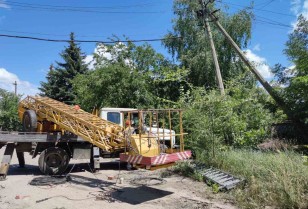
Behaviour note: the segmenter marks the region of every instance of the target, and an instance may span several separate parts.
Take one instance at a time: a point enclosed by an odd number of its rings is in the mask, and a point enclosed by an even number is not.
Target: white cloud
[[[10,7],[7,3],[6,5],[6,0],[1,0],[0,3],[0,8],[9,9],[10,9]]]
[[[98,57],[98,61],[99,65],[104,65],[105,58],[106,59],[112,61],[117,59],[119,53],[124,50],[127,49],[126,45],[120,42],[115,45],[114,44],[114,49],[113,53],[107,52],[107,47],[103,44],[98,44],[94,50],[94,54],[96,54]],[[91,55],[87,55],[84,60],[88,65],[90,70],[95,68],[93,67],[97,64],[97,60],[94,59],[94,55],[92,54]],[[125,62],[126,64],[130,65],[130,60],[126,59]]]
[[[96,54],[101,57],[108,58],[106,59],[111,60],[112,58],[111,54],[108,51],[107,53],[107,48],[106,46],[102,44],[98,44],[95,48],[94,50],[94,54]],[[86,64],[87,63],[89,67],[89,69],[94,69],[94,65],[96,64],[96,59],[95,61],[94,56],[92,53],[91,55],[87,55],[84,60]]]
[[[16,80],[17,84],[17,93],[19,94],[23,94],[23,96],[32,95],[39,93],[38,87],[34,85],[27,81],[20,80],[16,74],[11,73],[5,69],[4,68],[0,68],[0,88],[10,91],[10,92],[14,92],[14,88],[15,88],[13,84]]]
[[[265,58],[259,56],[252,52],[251,50],[247,49],[246,51],[245,49],[245,54],[248,59],[254,64],[256,68],[262,76],[266,79],[271,79],[273,76],[272,72],[271,74],[270,68],[266,62],[267,62]]]
[[[307,20],[308,18],[308,0],[292,0],[291,3],[291,9],[292,13],[296,15],[298,17],[299,15],[303,15]],[[293,31],[296,27],[297,23],[297,17],[295,21],[291,23],[293,27]]]
[[[261,49],[260,44],[256,44],[253,48],[253,51],[260,51]]]
[[[291,3],[291,11],[296,15],[298,15],[300,11],[301,7],[302,0],[292,0]]]
[[[94,56],[92,55],[87,55],[84,60],[86,64],[88,64],[89,69],[94,69],[94,64],[95,60],[94,62]]]

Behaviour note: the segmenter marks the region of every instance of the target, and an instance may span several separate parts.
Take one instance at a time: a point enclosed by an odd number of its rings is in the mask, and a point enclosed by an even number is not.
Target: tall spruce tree
[[[66,47],[60,54],[64,62],[56,62],[56,66],[54,70],[52,65],[46,77],[47,82],[41,82],[41,87],[39,88],[42,96],[46,96],[63,102],[67,104],[73,104],[76,97],[75,92],[73,88],[72,81],[75,77],[80,74],[85,74],[88,70],[88,66],[84,61],[85,55],[81,52],[81,48],[75,42],[74,33],[71,33],[70,36],[69,46]]]

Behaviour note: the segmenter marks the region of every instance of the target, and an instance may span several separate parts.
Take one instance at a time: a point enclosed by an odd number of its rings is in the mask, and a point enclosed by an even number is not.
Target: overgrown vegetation
[[[215,151],[225,148],[226,146],[241,147],[251,147],[256,145],[270,136],[270,125],[277,119],[265,106],[269,99],[265,92],[262,89],[254,87],[247,88],[247,85],[234,80],[226,90],[229,93],[225,96],[220,96],[218,92],[213,90],[207,91],[202,88],[197,88],[192,90],[181,97],[181,106],[185,109],[184,116],[184,123],[189,134],[187,139],[190,146],[198,153],[210,154]]]
[[[284,86],[283,88],[280,88],[280,93],[284,98],[290,109],[295,118],[296,118],[303,123],[308,124],[308,62],[308,20],[304,16],[300,15],[298,18],[298,22],[296,27],[294,31],[289,35],[289,39],[286,44],[286,48],[284,52],[288,58],[295,65],[291,68],[280,66],[282,65],[277,64],[273,70],[277,79],[278,84]]]
[[[246,150],[227,150],[229,151],[217,152],[214,158],[208,158],[204,156],[200,156],[200,160],[208,164],[226,171],[228,171],[235,175],[243,177],[248,181],[244,188],[236,188],[233,192],[239,205],[244,208],[258,208],[267,206],[271,206],[277,208],[308,208],[308,167],[304,165],[304,159],[300,154],[289,151],[281,152],[277,153]]]
[[[159,107],[161,104],[160,99],[176,101],[179,96],[179,89],[185,74],[185,70],[180,69],[174,64],[162,55],[158,53],[148,44],[138,46],[130,42],[126,45],[121,43],[109,45],[98,44],[97,48],[97,52],[94,56],[94,70],[87,73],[78,75],[73,81],[73,86],[77,95],[75,102],[79,103],[82,107],[89,111],[94,107],[133,107],[140,108]],[[111,57],[106,57],[107,52]]]

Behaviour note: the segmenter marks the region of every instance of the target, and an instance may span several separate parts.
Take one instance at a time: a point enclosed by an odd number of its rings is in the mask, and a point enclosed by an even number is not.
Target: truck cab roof
[[[137,111],[137,109],[131,108],[116,108],[104,107],[106,108],[101,108],[100,111],[111,111],[122,112],[133,111]]]

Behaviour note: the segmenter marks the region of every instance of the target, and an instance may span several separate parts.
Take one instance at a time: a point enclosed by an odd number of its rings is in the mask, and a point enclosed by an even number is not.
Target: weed
[[[216,157],[211,159],[203,159],[206,163],[213,166],[232,173],[232,174],[244,177],[247,181],[247,185],[244,189],[238,188],[232,191],[239,205],[244,208],[257,208],[269,206],[280,208],[308,208],[308,167],[303,164],[304,161],[301,155],[293,152],[279,152],[279,153],[250,151],[244,150],[230,150],[223,152],[217,153]]]

